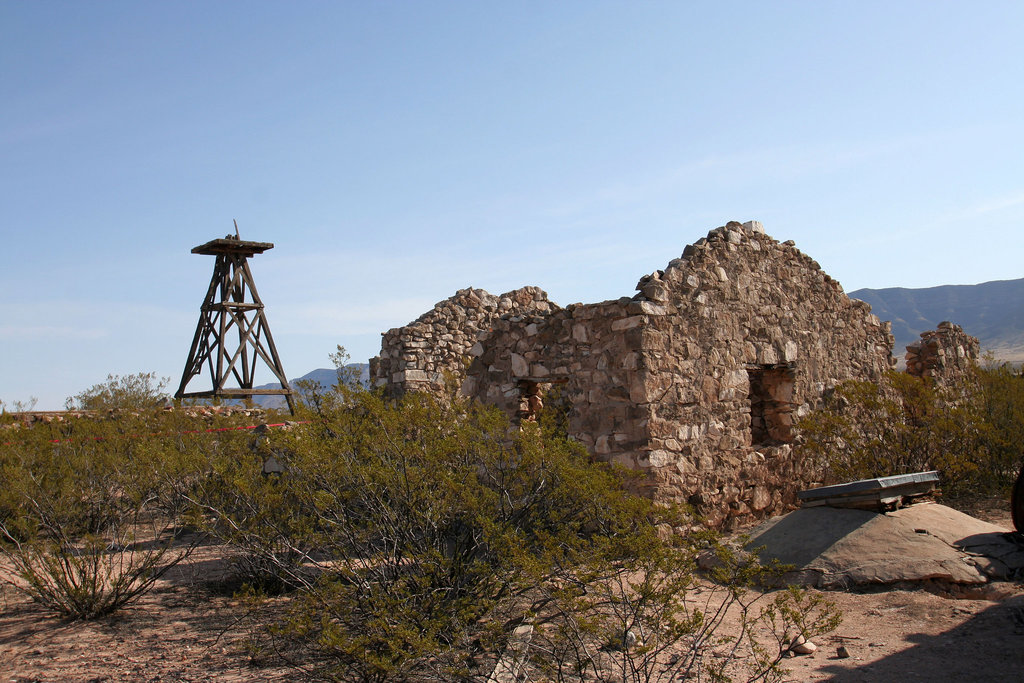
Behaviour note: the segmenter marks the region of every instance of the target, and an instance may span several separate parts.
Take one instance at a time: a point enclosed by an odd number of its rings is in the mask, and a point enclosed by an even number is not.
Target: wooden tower
[[[191,253],[216,256],[213,274],[204,302],[191,348],[175,398],[207,398],[246,399],[256,395],[284,395],[290,412],[294,413],[293,394],[286,377],[264,313],[264,306],[256,289],[247,259],[272,248],[272,243],[240,240],[237,233],[192,248]],[[260,359],[266,364],[281,385],[281,389],[253,389],[254,370]],[[203,373],[205,367],[212,379],[212,390],[185,392],[190,381]]]

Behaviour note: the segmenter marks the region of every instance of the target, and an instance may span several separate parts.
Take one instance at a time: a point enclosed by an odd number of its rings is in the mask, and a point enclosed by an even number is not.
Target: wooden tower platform
[[[242,240],[236,235],[214,240],[193,248],[190,253],[216,256],[213,275],[202,306],[198,325],[175,399],[193,398],[249,399],[256,395],[284,395],[290,411],[294,413],[293,394],[286,377],[264,311],[264,306],[256,289],[247,259],[272,248],[273,243]],[[254,372],[260,360],[267,366],[281,385],[281,389],[253,389]],[[213,381],[211,390],[186,392],[189,382],[203,373],[205,368]]]

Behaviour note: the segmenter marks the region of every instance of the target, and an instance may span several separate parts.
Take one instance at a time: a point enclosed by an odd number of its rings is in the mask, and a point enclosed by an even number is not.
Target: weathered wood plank
[[[250,256],[261,253],[274,247],[273,243],[265,242],[246,241],[232,238],[219,238],[197,246],[192,249],[190,253],[204,255],[235,254]]]
[[[237,398],[258,395],[293,395],[292,390],[283,388],[279,389],[266,389],[226,388],[222,388],[217,390],[209,390],[185,393],[175,398],[207,398],[222,397]]]
[[[837,507],[876,508],[885,509],[899,506],[906,499],[927,495],[935,490],[939,480],[938,471],[931,471],[862,480],[801,491],[797,495],[803,507],[826,505]]]

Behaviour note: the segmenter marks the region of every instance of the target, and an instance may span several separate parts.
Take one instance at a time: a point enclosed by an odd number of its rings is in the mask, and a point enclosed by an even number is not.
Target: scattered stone
[[[619,649],[629,651],[636,647],[638,640],[635,630],[629,629],[624,634],[620,632],[615,639],[615,643],[616,649]]]
[[[803,635],[798,635],[793,641],[789,648],[790,651],[798,655],[807,655],[811,654],[817,650],[816,644],[811,641],[806,639]]]
[[[534,633],[534,625],[526,623],[516,627],[510,637],[507,648],[496,664],[494,669],[488,678],[486,683],[515,683],[519,681],[525,664],[527,660],[528,649]]]

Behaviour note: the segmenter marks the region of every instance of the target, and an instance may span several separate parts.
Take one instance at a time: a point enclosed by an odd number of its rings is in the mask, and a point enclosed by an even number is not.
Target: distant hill
[[[314,370],[298,378],[288,379],[294,391],[299,390],[296,386],[296,382],[305,380],[320,383],[325,389],[336,385],[338,376],[336,369],[322,369]],[[286,404],[284,397],[277,395],[253,396],[253,402],[265,408],[285,408]],[[369,386],[369,363],[352,363],[344,366],[357,374],[358,380],[363,386]],[[281,384],[276,382],[253,387],[259,389],[280,388]]]
[[[1000,359],[1010,361],[1024,361],[1024,279],[988,282],[975,285],[948,285],[919,289],[897,288],[875,289],[862,289],[850,292],[848,296],[868,302],[878,317],[892,322],[892,331],[896,339],[894,354],[901,359],[907,345],[919,339],[920,332],[935,329],[940,321],[948,320],[959,325],[969,334],[978,337],[983,351],[991,351]]]

